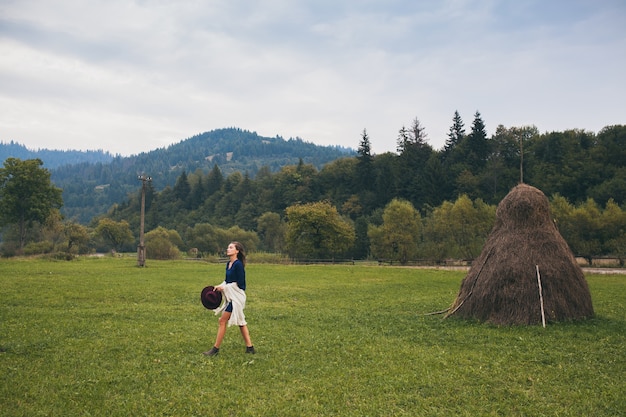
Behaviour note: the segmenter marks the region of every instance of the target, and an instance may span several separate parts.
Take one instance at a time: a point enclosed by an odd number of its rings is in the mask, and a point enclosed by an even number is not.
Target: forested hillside
[[[33,159],[41,159],[47,169],[54,169],[66,165],[85,163],[91,164],[100,163],[108,163],[113,160],[114,156],[107,152],[100,150],[90,150],[86,151],[70,150],[57,150],[43,149],[33,150],[13,141],[6,143],[0,142],[0,161],[4,161],[10,157],[17,158],[22,160]]]
[[[436,152],[425,140],[418,121],[410,130],[402,129],[398,137],[398,152],[371,156],[369,136],[364,130],[357,156],[338,159],[320,169],[305,163],[284,167],[274,174],[268,169],[261,169],[255,178],[236,172],[226,175],[217,165],[208,174],[194,173],[179,176],[174,186],[158,192],[150,186],[146,196],[146,230],[161,228],[176,231],[181,237],[182,247],[199,246],[198,235],[210,235],[215,232],[199,232],[195,226],[208,225],[225,229],[233,227],[259,234],[261,248],[275,250],[263,241],[283,223],[292,223],[287,213],[290,207],[325,201],[332,207],[310,208],[325,213],[320,219],[333,216],[332,209],[351,222],[355,233],[353,245],[342,254],[358,258],[367,256],[371,249],[370,234],[379,230],[381,238],[390,234],[379,227],[384,223],[384,211],[393,200],[407,201],[424,218],[450,210],[453,201],[470,208],[456,220],[468,223],[459,229],[470,235],[472,250],[449,251],[450,244],[440,242],[436,245],[428,239],[460,238],[461,234],[450,233],[450,223],[438,232],[432,231],[443,226],[429,226],[431,235],[427,240],[418,227],[415,239],[421,239],[422,255],[439,259],[442,255],[472,257],[485,237],[497,203],[516,185],[522,181],[543,191],[558,207],[562,231],[567,229],[570,242],[581,256],[618,253],[626,251],[626,224],[622,208],[626,199],[626,126],[610,126],[597,133],[578,130],[540,134],[535,127],[513,128],[498,127],[491,139],[486,137],[482,121],[477,113],[470,133],[465,134],[462,123],[455,123],[444,149]],[[138,230],[140,194],[137,189],[133,196],[110,211],[107,217],[117,221],[129,221],[132,230]],[[305,239],[318,231],[305,231],[293,239]],[[470,232],[471,223],[478,220],[481,226]],[[412,216],[412,210],[400,205],[400,209]],[[314,244],[304,252],[315,254]],[[333,256],[320,251],[319,256]],[[266,226],[269,218],[274,226]],[[389,242],[390,247],[399,243]]]
[[[293,258],[373,258],[407,262],[420,258],[438,262],[448,259],[473,259],[478,253],[495,219],[496,204],[520,181],[538,188],[548,196],[555,222],[575,254],[589,260],[598,256],[617,257],[623,265],[626,255],[626,125],[608,126],[596,133],[582,130],[539,133],[535,127],[498,127],[492,137],[487,137],[485,124],[477,112],[468,133],[457,112],[444,149],[432,149],[417,118],[409,129],[400,128],[397,138],[397,151],[374,156],[366,129],[362,132],[357,151],[308,144],[298,139],[264,138],[234,128],[214,131],[185,140],[166,149],[127,158],[116,157],[109,165],[102,163],[60,167],[53,171],[57,187],[62,184],[64,204],[75,210],[75,216],[60,217],[54,210],[44,219],[17,227],[14,220],[23,218],[5,209],[2,252],[7,256],[61,251],[65,256],[96,251],[134,251],[139,237],[141,184],[136,175],[148,174],[154,179],[146,183],[145,222],[147,255],[160,258],[178,257],[182,252],[216,254],[232,239],[242,240],[251,251],[260,250],[287,254]],[[12,157],[9,168],[1,169],[7,205],[24,191],[7,186],[19,178],[27,182],[19,160]]]
[[[62,166],[52,169],[52,181],[63,190],[64,205],[62,211],[65,216],[82,223],[88,223],[93,217],[106,212],[112,205],[124,201],[132,193],[139,189],[140,183],[137,179],[140,174],[151,176],[154,189],[161,190],[167,186],[173,186],[177,178],[183,173],[208,172],[217,164],[225,175],[235,172],[242,172],[254,177],[262,167],[275,171],[286,165],[296,164],[301,160],[318,168],[329,162],[341,157],[355,155],[355,151],[347,148],[314,145],[299,138],[286,140],[280,137],[270,138],[260,136],[255,133],[233,128],[228,128],[203,133],[167,147],[128,157],[115,156],[108,162],[91,163],[87,162]]]

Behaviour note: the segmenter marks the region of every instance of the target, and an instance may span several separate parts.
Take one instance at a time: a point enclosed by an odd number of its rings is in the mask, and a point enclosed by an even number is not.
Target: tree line
[[[598,133],[576,130],[540,134],[535,127],[499,127],[488,139],[483,120],[477,111],[469,133],[465,132],[464,124],[457,111],[454,116],[446,144],[440,151],[432,148],[418,119],[398,131],[396,151],[373,156],[367,130],[361,133],[357,156],[340,158],[319,168],[302,161],[274,172],[268,167],[261,167],[254,177],[239,171],[225,175],[216,163],[210,171],[182,172],[174,184],[158,191],[149,183],[146,193],[146,244],[150,258],[151,247],[159,247],[160,256],[175,256],[182,251],[205,254],[219,253],[232,238],[241,240],[253,251],[282,252],[293,258],[337,259],[342,258],[363,259],[370,258],[409,262],[420,258],[440,262],[446,259],[470,259],[477,256],[493,224],[496,204],[519,182],[525,182],[542,190],[550,199],[553,216],[562,234],[576,255],[587,257],[612,256],[623,259],[626,245],[626,217],[623,207],[626,195],[626,126],[607,126]],[[141,193],[137,191],[86,226],[87,242],[74,248],[133,250],[138,238]]]
[[[32,159],[39,159],[43,161],[46,168],[53,170],[58,167],[75,164],[78,162],[92,164],[102,163],[106,164],[112,161],[114,156],[108,152],[101,150],[87,150],[83,151],[77,150],[58,150],[42,149],[32,150],[23,145],[13,141],[6,142],[0,141],[0,161],[3,161],[11,157],[23,160]]]
[[[182,172],[209,171],[215,164],[219,165],[224,175],[228,175],[233,172],[247,172],[253,177],[261,167],[267,167],[273,172],[277,171],[283,166],[297,163],[299,158],[320,168],[326,163],[340,157],[356,155],[354,150],[333,146],[320,146],[304,141],[300,138],[262,137],[255,133],[235,128],[215,130],[196,135],[166,147],[126,157],[118,155],[107,162],[91,163],[84,161],[51,169],[52,179],[55,185],[63,189],[64,204],[62,214],[87,225],[93,217],[106,213],[112,204],[122,202],[137,186],[137,176],[143,174],[150,175],[153,179],[156,190],[160,190],[169,185],[172,187]]]

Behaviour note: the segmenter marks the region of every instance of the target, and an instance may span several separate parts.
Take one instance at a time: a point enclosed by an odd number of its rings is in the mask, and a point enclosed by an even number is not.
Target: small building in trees
[[[522,183],[512,189],[499,204],[496,211],[496,221],[479,257],[475,260],[463,281],[457,296],[447,315],[487,322],[499,325],[527,325],[591,318],[594,314],[590,292],[582,271],[569,247],[560,234],[550,215],[548,198],[539,189]]]

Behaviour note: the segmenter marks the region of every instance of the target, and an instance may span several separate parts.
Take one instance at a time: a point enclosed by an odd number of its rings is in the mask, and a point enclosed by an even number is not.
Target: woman
[[[208,351],[203,354],[211,357],[217,355],[228,326],[234,325],[238,325],[242,336],[246,345],[246,353],[254,354],[255,350],[251,341],[247,325],[243,311],[245,307],[246,297],[245,291],[246,287],[245,272],[245,264],[246,260],[244,249],[241,243],[235,241],[229,244],[226,253],[230,261],[226,264],[226,278],[221,284],[215,287],[215,290],[222,292],[225,301],[220,308],[216,309],[215,314],[222,313],[219,319],[219,325],[215,343],[213,347]]]

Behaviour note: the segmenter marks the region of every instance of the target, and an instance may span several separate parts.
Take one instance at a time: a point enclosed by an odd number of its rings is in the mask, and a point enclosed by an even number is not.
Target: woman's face
[[[227,256],[232,257],[230,256],[237,255],[239,251],[238,251],[233,243],[230,243],[227,248],[226,252]]]

